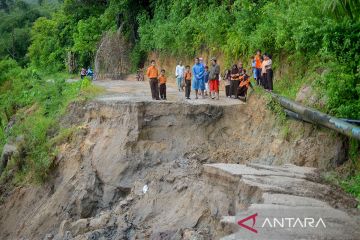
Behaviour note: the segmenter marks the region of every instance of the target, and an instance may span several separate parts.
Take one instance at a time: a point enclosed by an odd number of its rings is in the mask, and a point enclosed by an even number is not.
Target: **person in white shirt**
[[[266,89],[270,91],[274,90],[273,89],[273,78],[272,61],[271,56],[270,54],[266,54],[265,59],[266,62],[264,68],[265,66],[266,74]]]
[[[183,87],[184,75],[185,68],[182,63],[182,61],[179,61],[178,65],[176,67],[175,74],[176,78],[176,82],[178,87],[179,92],[182,91],[183,91]]]
[[[261,74],[260,85],[265,89],[267,89],[267,78],[266,69],[265,67],[267,63],[267,59],[265,58],[266,54],[266,52],[263,56],[263,60],[264,59],[261,64]]]

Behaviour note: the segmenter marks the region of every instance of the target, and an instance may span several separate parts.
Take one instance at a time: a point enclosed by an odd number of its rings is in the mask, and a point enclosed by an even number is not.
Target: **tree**
[[[325,6],[325,10],[327,10],[331,12],[336,17],[340,19],[344,16],[346,16],[354,20],[359,20],[360,14],[360,0],[327,0]]]
[[[9,13],[10,6],[14,4],[14,1],[12,0],[0,0],[0,10],[3,10],[7,13]]]
[[[74,42],[73,51],[79,55],[80,65],[82,66],[86,66],[93,62],[95,53],[97,48],[97,44],[99,41],[102,34],[102,30],[98,19],[94,17],[91,17],[85,20],[80,20],[77,26],[77,30],[73,36]]]

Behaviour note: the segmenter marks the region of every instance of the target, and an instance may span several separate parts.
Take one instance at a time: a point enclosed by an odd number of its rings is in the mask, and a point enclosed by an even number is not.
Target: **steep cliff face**
[[[280,165],[286,163],[291,163],[303,166],[326,168],[342,157],[342,138],[332,136],[328,131],[316,129],[307,124],[292,122],[290,126],[293,132],[301,132],[288,139],[284,138],[279,125],[272,114],[265,109],[263,100],[255,95],[250,97],[249,103],[245,105],[233,100],[216,102],[209,100],[200,100],[193,102],[178,100],[176,91],[170,92],[169,102],[148,101],[143,92],[149,86],[143,83],[119,81],[110,91],[130,91],[134,88],[139,96],[127,99],[126,94],[104,96],[85,104],[74,103],[70,106],[62,124],[66,126],[77,126],[77,129],[68,141],[59,146],[60,153],[56,161],[56,167],[49,182],[44,186],[19,188],[14,190],[0,207],[0,239],[70,239],[75,236],[79,239],[169,239],[181,239],[194,234],[202,235],[206,239],[216,239],[231,232],[230,228],[220,223],[221,216],[234,215],[236,210],[234,204],[240,193],[235,191],[233,186],[225,184],[215,184],[202,174],[204,163],[242,163],[254,162],[269,165]],[[344,194],[344,207],[354,207],[355,203]],[[339,195],[328,201],[338,201]],[[245,198],[252,199],[251,192]]]

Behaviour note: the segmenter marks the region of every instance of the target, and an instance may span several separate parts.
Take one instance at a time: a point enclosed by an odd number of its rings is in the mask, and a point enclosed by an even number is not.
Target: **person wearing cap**
[[[217,59],[213,57],[212,59],[211,57],[211,66],[209,76],[209,80],[210,94],[212,99],[216,98],[215,97],[219,100],[219,83],[220,67],[217,63]]]
[[[195,99],[198,99],[198,93],[200,89],[201,91],[201,95],[203,96],[205,88],[204,79],[204,74],[205,70],[203,65],[200,62],[199,58],[195,58],[195,63],[192,69],[192,77],[193,75],[192,87],[195,91]]]
[[[152,96],[152,99],[155,100],[160,100],[159,95],[159,87],[158,80],[159,72],[155,65],[155,60],[151,60],[151,65],[148,67],[147,72],[147,76],[149,79]]]

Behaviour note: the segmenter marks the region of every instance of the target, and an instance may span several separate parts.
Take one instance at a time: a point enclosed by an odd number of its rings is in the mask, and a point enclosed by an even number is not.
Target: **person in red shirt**
[[[167,79],[165,75],[165,71],[166,70],[162,69],[159,77],[160,91],[160,98],[163,100],[167,100],[166,95],[166,85]]]
[[[155,60],[151,60],[151,65],[148,67],[147,72],[147,76],[149,79],[152,96],[152,99],[155,100],[160,100],[159,95],[159,89],[158,78],[159,74],[158,70],[155,65]]]

